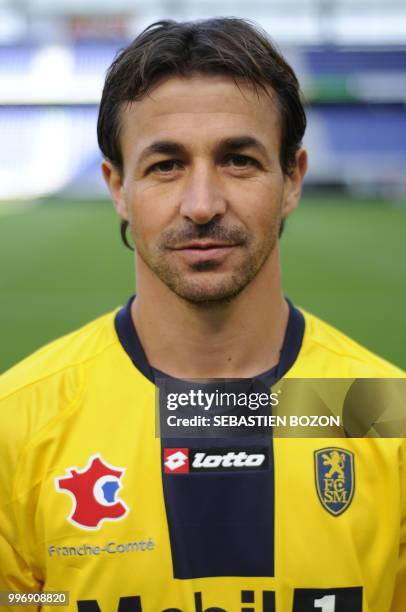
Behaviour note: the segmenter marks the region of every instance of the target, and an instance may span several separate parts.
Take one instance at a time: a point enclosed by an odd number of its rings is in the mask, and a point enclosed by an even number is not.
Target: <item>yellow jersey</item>
[[[46,346],[4,374],[1,381],[0,544],[0,591],[48,593],[48,599],[32,599],[26,610],[52,610],[60,591],[69,591],[68,610],[84,612],[400,612],[406,611],[406,446],[401,438],[280,438],[260,435],[205,439],[157,436],[156,374],[149,365],[131,320],[129,304]],[[399,378],[403,373],[322,321],[290,305],[289,321],[279,364],[268,374],[269,386],[282,378]]]

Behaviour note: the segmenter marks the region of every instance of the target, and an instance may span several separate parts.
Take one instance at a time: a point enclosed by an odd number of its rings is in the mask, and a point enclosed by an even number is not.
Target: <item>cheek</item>
[[[260,181],[256,182],[252,182],[249,187],[244,190],[246,197],[242,197],[242,191],[240,191],[238,196],[240,217],[244,224],[256,234],[261,235],[269,234],[269,230],[274,226],[281,216],[283,193],[283,184],[279,181]]]
[[[172,217],[170,204],[167,199],[161,197],[156,193],[152,193],[152,190],[137,190],[133,189],[128,195],[128,209],[130,212],[130,221],[134,237],[139,242],[147,243],[156,241],[163,230],[167,228],[171,221]]]

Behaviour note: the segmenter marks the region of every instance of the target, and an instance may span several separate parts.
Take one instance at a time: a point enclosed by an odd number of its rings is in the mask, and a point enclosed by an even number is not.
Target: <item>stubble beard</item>
[[[140,245],[140,241],[135,239],[137,253],[147,267],[177,296],[191,305],[201,308],[213,308],[230,303],[252,282],[272,253],[278,240],[278,223],[275,223],[266,240],[256,245],[252,237],[232,229],[227,235],[239,236],[243,243],[239,248],[246,252],[243,261],[236,265],[234,270],[227,273],[221,272],[222,263],[214,260],[208,260],[191,264],[187,267],[186,272],[171,264],[170,260],[171,256],[168,252],[169,233],[157,246],[149,250]],[[209,232],[209,238],[224,238],[225,232]]]

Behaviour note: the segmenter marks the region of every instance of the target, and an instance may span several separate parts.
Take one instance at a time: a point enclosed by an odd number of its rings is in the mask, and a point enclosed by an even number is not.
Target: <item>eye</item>
[[[181,167],[181,163],[177,160],[169,159],[158,162],[154,164],[149,167],[148,172],[155,172],[163,174],[171,172]]]
[[[225,161],[224,159],[226,165],[230,165],[234,166],[238,168],[245,168],[250,166],[254,166],[258,167],[259,163],[252,157],[240,154],[231,154],[226,156]]]

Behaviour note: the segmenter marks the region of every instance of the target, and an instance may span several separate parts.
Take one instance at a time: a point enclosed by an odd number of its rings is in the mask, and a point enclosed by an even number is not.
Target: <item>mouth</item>
[[[170,250],[195,260],[198,259],[217,259],[225,256],[235,249],[241,246],[241,244],[233,243],[228,243],[213,241],[192,241],[178,246],[171,249]]]
[[[215,249],[222,249],[231,248],[236,246],[240,246],[240,243],[229,243],[210,240],[196,240],[179,245],[170,249],[175,251],[182,250],[196,250],[203,251]]]

